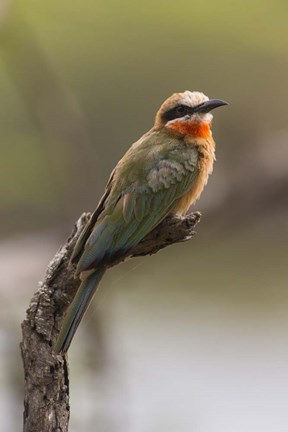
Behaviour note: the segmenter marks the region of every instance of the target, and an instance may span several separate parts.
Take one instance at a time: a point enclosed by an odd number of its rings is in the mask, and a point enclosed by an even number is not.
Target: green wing
[[[73,254],[74,259],[80,256],[77,266],[77,273],[93,268],[97,268],[101,264],[107,263],[117,255],[128,250],[140,242],[142,238],[161,222],[164,217],[168,214],[175,204],[193,185],[198,174],[197,162],[199,157],[196,149],[172,142],[168,145],[160,147],[157,152],[146,150],[141,154],[142,148],[130,149],[117,166],[107,186],[106,192],[79,241]]]

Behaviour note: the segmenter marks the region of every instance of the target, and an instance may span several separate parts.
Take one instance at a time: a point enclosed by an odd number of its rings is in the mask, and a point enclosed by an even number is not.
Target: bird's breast
[[[207,183],[209,175],[212,173],[214,160],[215,160],[215,143],[212,137],[208,140],[204,139],[197,140],[196,146],[194,141],[193,145],[197,148],[199,156],[198,161],[198,173],[191,187],[188,192],[181,197],[176,203],[171,212],[173,214],[184,215],[200,196],[204,188]]]

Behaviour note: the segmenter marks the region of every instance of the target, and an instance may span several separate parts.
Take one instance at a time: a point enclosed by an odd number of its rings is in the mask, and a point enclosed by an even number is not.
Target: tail
[[[93,273],[84,280],[81,284],[71,304],[68,309],[63,323],[59,334],[53,349],[54,353],[66,353],[69,347],[80,322],[92,299],[97,287],[105,272],[105,268],[100,268]]]

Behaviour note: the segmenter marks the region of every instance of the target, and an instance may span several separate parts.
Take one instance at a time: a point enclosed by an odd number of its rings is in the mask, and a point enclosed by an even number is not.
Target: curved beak
[[[194,114],[195,112],[200,113],[205,113],[209,112],[214,109],[218,107],[228,105],[228,103],[222,100],[216,99],[211,99],[213,100],[208,100],[208,101],[203,103],[197,107],[194,108]]]

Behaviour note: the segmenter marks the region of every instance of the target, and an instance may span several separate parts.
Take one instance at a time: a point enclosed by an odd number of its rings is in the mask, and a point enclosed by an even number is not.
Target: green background
[[[215,111],[213,133],[217,146],[217,162],[208,186],[195,208],[204,214],[195,238],[191,242],[174,246],[150,258],[136,259],[108,272],[71,348],[71,431],[195,432],[288,431],[287,319],[288,147],[287,107],[288,93],[288,4],[283,1],[145,1],[104,1],[72,0],[16,1],[2,0],[0,8],[0,125],[1,147],[0,170],[1,271],[0,294],[1,348],[0,403],[6,410],[5,431],[20,430],[22,417],[22,375],[19,349],[20,325],[30,298],[50,259],[72,229],[74,222],[82,212],[94,209],[112,169],[128,147],[152,126],[155,114],[162,101],[175,91],[198,90],[213,98],[228,100],[229,107]]]

